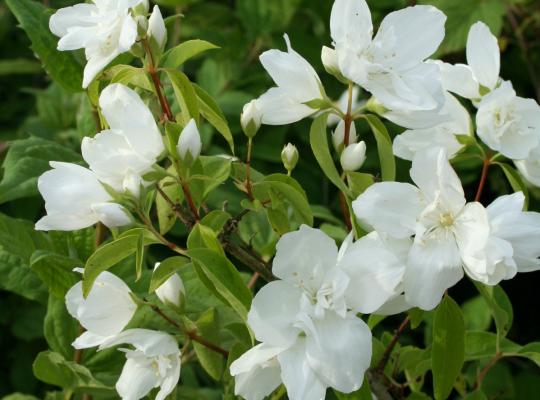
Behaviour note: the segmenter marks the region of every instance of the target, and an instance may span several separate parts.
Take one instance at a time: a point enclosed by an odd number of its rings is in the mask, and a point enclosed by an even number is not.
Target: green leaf
[[[145,232],[146,231],[142,230],[138,233],[136,246],[135,259],[136,281],[137,281],[141,278],[144,258],[144,240]]]
[[[144,89],[148,91],[153,91],[153,86],[149,79],[145,69],[136,67],[129,65],[119,64],[121,65],[116,65],[108,69],[106,72],[112,76],[111,83],[119,83],[125,85],[130,85],[138,87]]]
[[[392,141],[388,132],[385,126],[377,116],[370,114],[364,116],[364,117],[370,126],[376,140],[379,159],[381,166],[382,181],[395,181],[396,172],[395,159],[393,153]]]
[[[227,180],[231,173],[231,160],[223,157],[215,156],[200,156],[198,160],[193,166],[191,170],[192,175],[190,177],[190,186],[196,205],[202,204],[209,194]]]
[[[79,325],[75,319],[69,314],[66,308],[65,300],[53,296],[49,296],[46,314],[43,327],[45,338],[50,349],[60,354],[66,359],[72,359],[74,352],[72,344],[75,339],[79,334]]]
[[[201,223],[197,223],[193,228],[188,237],[187,244],[189,250],[196,249],[207,248],[215,251],[223,255],[225,255],[221,245],[216,233],[213,229],[206,226]]]
[[[500,286],[487,286],[473,280],[473,282],[479,292],[484,298],[494,318],[497,330],[498,344],[508,334],[513,322],[513,311],[511,303],[506,294]]]
[[[72,390],[89,391],[96,393],[103,393],[112,394],[113,388],[106,386],[94,378],[89,370],[83,366],[71,361],[66,361],[60,354],[49,351],[38,353],[38,355],[33,365],[33,370],[36,377],[42,381],[49,384]]]
[[[491,332],[475,331],[469,331],[466,333],[465,360],[470,361],[479,360],[494,357],[498,351],[497,348],[497,335]],[[507,339],[503,339],[500,345],[500,351],[509,355],[519,353],[521,346]]]
[[[482,296],[476,296],[463,304],[462,308],[464,315],[466,330],[471,331],[487,331],[491,324],[492,318],[490,310],[485,300]]]
[[[183,202],[184,198],[183,192],[177,179],[171,177],[167,177],[160,181],[159,185],[162,191],[163,191],[170,201],[168,201],[159,193],[156,196],[156,205],[158,220],[160,234],[164,235],[174,226],[177,216],[174,210],[173,211],[173,205],[180,205]],[[171,205],[170,202],[174,203]]]
[[[87,261],[84,269],[83,282],[83,293],[86,298],[99,274],[133,254],[137,252],[141,230],[144,235],[144,246],[160,242],[150,232],[143,228],[135,228],[125,233],[120,237],[115,240],[100,247],[96,251]]]
[[[186,125],[192,117],[198,125],[200,112],[198,99],[192,83],[184,73],[178,70],[166,69],[165,70],[172,84],[177,101],[179,102],[182,114],[183,124]]]
[[[370,174],[357,172],[347,172],[347,178],[352,194],[353,198],[357,198],[361,194],[370,186],[374,184],[375,180],[374,176]]]
[[[313,121],[310,132],[310,144],[315,157],[321,168],[325,174],[335,186],[349,197],[353,196],[350,191],[342,179],[334,163],[329,147],[327,137],[327,114],[322,114]]]
[[[212,49],[218,49],[219,47],[209,42],[198,39],[186,41],[169,50],[164,54],[162,63],[164,68],[172,68],[174,69],[179,67],[190,59]]]
[[[247,287],[240,274],[229,260],[218,252],[208,249],[195,249],[187,251],[196,266],[198,266],[208,280],[213,286],[208,288],[218,293],[238,314],[245,321],[251,304],[251,292]]]
[[[29,0],[6,0],[6,3],[13,13],[22,27],[29,37],[32,43],[32,49],[37,55],[50,76],[68,90],[74,92],[82,91],[82,67],[76,60],[73,52],[61,52],[57,50],[57,46],[58,38],[53,35],[49,28],[49,14],[48,9],[38,2]]]
[[[216,102],[206,91],[196,84],[192,83],[199,101],[199,107],[201,115],[220,133],[227,142],[233,154],[234,154],[234,140],[226,119],[223,113]]]
[[[77,281],[73,272],[74,268],[84,265],[80,260],[72,258],[46,250],[38,250],[32,254],[30,261],[30,267],[41,279],[47,286],[51,294],[60,299],[64,298],[66,293]]]
[[[181,268],[187,265],[190,261],[188,258],[180,256],[176,256],[165,259],[159,265],[153,272],[148,292],[152,293],[170,278],[174,274],[178,272]]]
[[[465,332],[463,316],[459,305],[452,299],[447,294],[441,302],[435,312],[433,328],[432,361],[433,381],[435,399],[440,400],[447,399],[452,390],[454,383],[460,372],[464,362],[465,350]]]
[[[50,161],[78,162],[81,160],[81,156],[70,149],[55,142],[35,137],[28,138],[10,142],[8,151],[2,167],[4,171],[3,177],[0,183],[0,203],[37,195],[37,180],[40,175],[51,168],[49,164]]]
[[[224,361],[223,356],[197,342],[193,342],[193,346],[197,356],[197,358],[203,368],[211,377],[217,381],[220,380],[224,370]],[[203,313],[196,323],[198,334],[212,343],[218,344],[220,339],[219,334],[220,330],[217,311],[212,308]]]
[[[498,165],[504,173],[510,185],[515,192],[523,192],[525,199],[524,210],[527,210],[529,205],[529,194],[527,186],[525,182],[521,176],[516,169],[509,165],[504,163],[495,162],[494,164]]]
[[[0,76],[12,75],[27,74],[35,74],[41,72],[42,70],[41,64],[39,62],[22,58],[17,59],[9,59],[0,61]]]

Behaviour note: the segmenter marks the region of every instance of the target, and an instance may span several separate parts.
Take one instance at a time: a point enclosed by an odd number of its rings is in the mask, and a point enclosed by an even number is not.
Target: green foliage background
[[[81,161],[78,153],[81,137],[95,134],[95,121],[85,93],[76,91],[78,85],[61,85],[53,83],[33,54],[28,37],[2,0],[0,7],[0,154],[3,164],[0,192],[0,350],[1,357],[0,398],[18,400],[35,398],[8,394],[18,392],[42,398],[52,388],[33,377],[32,366],[36,355],[50,346],[53,338],[66,347],[72,326],[56,326],[46,318],[47,309],[62,309],[58,301],[48,297],[39,275],[49,273],[53,265],[75,266],[91,252],[93,232],[89,230],[76,235],[58,234],[54,243],[49,236],[33,231],[33,221],[43,214],[43,203],[36,190],[36,177],[47,169],[49,160]],[[183,18],[170,18],[171,44],[194,38],[207,40],[222,48],[186,64],[184,72],[217,99],[227,118],[236,140],[238,156],[243,157],[245,150],[239,124],[239,116],[242,105],[267,89],[272,83],[256,58],[267,48],[284,48],[282,36],[287,31],[296,50],[307,58],[320,73],[328,93],[336,99],[345,88],[324,72],[320,59],[321,46],[330,44],[328,28],[332,0],[160,0],[166,15],[184,14]],[[502,76],[512,81],[520,96],[538,98],[540,90],[536,74],[540,75],[540,0],[424,0],[423,3],[436,5],[448,15],[447,36],[438,54],[447,61],[460,62],[464,60],[464,46],[469,26],[479,19],[485,21],[499,37],[502,51]],[[324,230],[338,240],[345,236],[335,190],[317,167],[309,145],[309,120],[291,126],[263,127],[255,139],[254,167],[266,173],[281,170],[280,150],[289,140],[299,148],[301,159],[294,175],[306,191],[311,204],[319,205],[315,217]],[[538,340],[538,310],[540,306],[537,285],[540,273],[521,275],[502,285],[513,301],[515,322],[508,338],[520,343]],[[540,392],[540,374],[528,361],[513,359],[495,366],[486,379],[488,398],[506,399],[534,399]],[[452,290],[452,295],[461,305],[464,301],[465,324],[468,329],[486,329],[491,322],[479,297],[474,297],[474,286],[465,283]],[[185,369],[181,378],[194,390],[184,392],[180,398],[213,399],[221,398],[208,375],[197,369]],[[405,0],[371,0],[370,5],[376,22],[389,12],[411,4]],[[493,169],[484,201],[510,190],[502,172]],[[204,133],[205,154],[227,153],[226,142],[209,128]],[[478,164],[470,164],[460,170],[469,198],[474,191],[479,172]],[[228,189],[217,189],[209,203],[218,208],[226,199],[231,205],[239,204],[241,195]],[[405,339],[417,344],[428,343],[431,328],[428,320],[426,328]],[[367,169],[377,170],[378,163],[375,144],[368,141]],[[70,0],[44,0],[47,6],[56,9],[76,2]],[[407,180],[408,163],[398,161],[398,180]],[[540,209],[540,191],[531,191],[531,209]],[[84,62],[81,53],[64,55],[79,66]],[[360,136],[367,139],[368,126],[358,121],[357,126]],[[183,238],[186,232],[176,225],[172,234]],[[375,336],[384,324],[394,327],[396,321],[389,319],[375,329]],[[62,74],[80,74],[80,70],[66,68]],[[68,254],[74,242],[80,254]],[[159,259],[163,254],[152,254],[151,258]],[[38,25],[48,20],[45,13]],[[56,65],[47,65],[48,70],[55,70]]]

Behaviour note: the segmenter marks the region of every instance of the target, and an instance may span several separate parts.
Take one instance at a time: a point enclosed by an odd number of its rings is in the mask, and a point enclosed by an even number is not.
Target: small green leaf
[[[137,251],[141,232],[142,231],[144,235],[144,246],[160,242],[150,232],[143,228],[135,228],[125,233],[120,237],[115,240],[100,247],[96,251],[87,261],[84,269],[83,282],[83,293],[86,298],[99,274],[133,254]]]
[[[464,363],[465,351],[465,332],[463,315],[459,306],[453,299],[446,295],[435,311],[433,330],[432,359],[434,394],[436,400],[442,400],[447,399],[451,392],[455,381],[459,374]]]
[[[184,126],[193,118],[198,125],[200,112],[196,93],[193,84],[183,72],[171,69],[166,69],[165,72],[166,72],[173,87],[175,95],[180,105]]]
[[[525,199],[524,210],[527,210],[529,205],[529,194],[527,186],[525,182],[521,176],[516,169],[509,165],[504,163],[495,162],[494,164],[498,165],[504,173],[514,192],[523,192]]]
[[[498,342],[499,344],[509,331],[513,322],[513,311],[511,303],[506,294],[500,286],[487,286],[473,280],[473,282],[479,292],[485,299],[489,307],[494,318],[497,330]]]
[[[141,277],[144,258],[144,239],[145,233],[142,229],[138,234],[137,240],[135,257],[136,277],[136,281],[138,281]]]
[[[188,258],[180,256],[176,256],[168,258],[161,262],[157,268],[153,272],[149,288],[148,293],[152,293],[158,288],[174,274],[178,272],[181,268],[190,263],[190,261]]]
[[[330,181],[340,190],[348,196],[351,197],[352,195],[349,189],[341,178],[332,158],[329,147],[327,137],[327,114],[322,114],[314,120],[311,126],[310,137],[310,144],[315,157],[321,168]]]
[[[394,181],[396,174],[395,157],[394,159],[392,141],[385,126],[377,116],[370,114],[364,116],[364,117],[370,126],[376,140],[380,164],[381,164],[381,172],[383,181]]]
[[[187,244],[189,250],[204,248],[211,249],[223,255],[225,254],[220,243],[214,230],[206,226],[201,223],[197,223],[193,228],[188,237]]]
[[[41,279],[47,286],[51,294],[60,299],[64,298],[66,293],[77,281],[72,269],[80,267],[84,264],[79,260],[48,251],[42,250],[38,250],[32,254],[30,261],[30,267]]]
[[[211,377],[217,381],[220,380],[224,370],[224,361],[223,356],[209,349],[203,345],[197,342],[193,342],[193,346],[199,362],[204,369]],[[220,329],[217,311],[212,308],[203,313],[200,318],[196,321],[197,332],[201,336],[212,343],[219,344],[220,337],[219,336]]]
[[[164,54],[162,63],[164,68],[172,68],[174,69],[179,67],[190,59],[212,49],[219,49],[219,47],[209,42],[203,40],[195,39],[186,41],[169,50]]]
[[[374,176],[370,174],[357,172],[348,172],[347,175],[347,180],[352,193],[353,198],[357,197],[361,194],[370,186],[374,184],[375,180]]]
[[[240,274],[232,263],[224,256],[217,252],[210,249],[196,249],[194,250],[189,250],[188,254],[204,274],[207,279],[206,284],[211,283],[212,287],[208,289],[214,291],[232,307],[245,322],[251,303],[251,292],[247,287]]]
[[[138,87],[148,91],[153,91],[153,86],[149,79],[145,69],[136,67],[129,65],[119,64],[121,65],[116,65],[108,69],[106,73],[112,75],[111,83],[119,83],[125,85],[130,85]]]
[[[50,14],[48,9],[39,2],[28,0],[6,0],[6,3],[17,19],[21,26],[25,31],[29,37],[32,43],[32,48],[42,62],[44,67],[52,78],[66,89],[73,92],[78,92],[82,91],[82,66],[77,62],[73,52],[62,52],[57,50],[58,38],[52,34],[49,28],[49,20]]]

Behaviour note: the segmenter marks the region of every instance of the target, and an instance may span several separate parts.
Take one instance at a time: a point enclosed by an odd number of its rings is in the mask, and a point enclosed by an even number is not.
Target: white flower
[[[155,5],[152,13],[148,21],[148,27],[147,34],[149,38],[154,40],[160,49],[164,49],[167,41],[167,30],[159,6]]]
[[[177,307],[180,307],[183,301],[182,299],[185,295],[186,291],[182,279],[176,272],[161,285],[155,290],[156,294],[160,300],[165,304],[170,304]],[[157,269],[160,263],[156,263],[154,269]]]
[[[474,263],[475,269],[467,269],[468,274],[477,280],[490,285],[498,284],[502,279],[511,279],[518,272],[527,272],[540,270],[540,220],[540,213],[523,211],[525,198],[522,191],[511,195],[501,196],[487,207],[491,229],[491,234],[484,254],[480,254],[477,258],[484,261]]]
[[[270,50],[263,53],[260,57],[260,61],[277,86],[270,89],[259,98],[257,103],[263,115],[261,123],[269,125],[282,125],[296,122],[315,113],[317,110],[311,108],[304,103],[325,97],[321,82],[316,72],[310,64],[292,48],[288,36],[284,35],[287,46],[287,52],[276,50]]]
[[[100,132],[93,138],[85,137],[82,142],[81,149],[83,157],[89,165],[90,169],[96,173],[100,180],[120,192],[127,188],[134,188],[133,180],[141,181],[140,177],[151,170],[161,153],[165,150],[161,134],[152,114],[136,92],[121,84],[112,84],[102,91],[99,102],[103,114],[111,129]]]
[[[511,159],[520,160],[528,158],[532,150],[540,144],[540,106],[532,99],[526,99],[517,96],[510,82],[503,82],[499,87],[483,97],[478,106],[478,111],[476,116],[477,132],[482,141],[492,149]]]
[[[87,330],[74,341],[73,346],[78,349],[97,346],[118,334],[123,330],[132,318],[137,308],[130,295],[131,290],[120,278],[109,272],[105,271],[98,275],[87,298],[83,298],[82,282],[78,282],[67,292],[65,300],[68,312]],[[82,273],[83,269],[76,269]]]
[[[248,103],[244,105],[243,110],[241,116],[241,125],[244,132],[247,136],[251,138],[255,136],[261,126],[263,115],[258,105],[258,100],[253,100]]]
[[[416,153],[435,147],[445,148],[447,156],[451,158],[463,148],[463,145],[457,140],[456,135],[472,135],[471,120],[468,112],[455,97],[447,93],[447,99],[444,108],[442,109],[443,115],[449,119],[444,122],[427,129],[416,129],[408,130],[395,137],[393,145],[393,151],[396,156],[408,160],[412,160]]]
[[[297,149],[293,144],[289,143],[288,143],[283,149],[281,153],[282,162],[287,170],[290,171],[294,170],[299,159],[299,154]]]
[[[177,146],[177,151],[179,156],[181,160],[190,165],[198,158],[201,152],[202,147],[202,143],[199,131],[196,124],[194,119],[191,119],[181,132],[179,140]]]
[[[135,350],[121,349],[126,355],[127,360],[116,384],[117,392],[123,400],[138,400],[144,398],[154,388],[161,388],[154,399],[163,400],[175,389],[179,381],[181,366],[181,354],[175,339],[167,333],[144,329],[130,329],[105,341],[99,348],[100,350],[123,344],[128,344],[133,346]]]
[[[376,310],[394,295],[397,286],[402,278],[404,268],[394,255],[384,248],[375,233],[353,243],[350,235],[339,251],[334,241],[321,231],[304,225],[297,231],[283,235],[277,245],[277,251],[273,263],[273,272],[280,280],[269,283],[259,291],[253,300],[251,309],[248,315],[248,323],[260,344],[243,355],[231,365],[231,373],[236,379],[236,393],[249,400],[260,400],[283,382],[291,400],[318,400],[323,398],[328,386],[348,394],[361,387],[364,373],[369,366],[371,355],[371,334],[366,324],[347,309],[368,313]]]
[[[514,160],[514,162],[519,171],[530,184],[540,187],[540,146],[538,146],[532,150],[528,158],[521,160]]]
[[[344,115],[347,111],[348,107],[348,100],[349,94],[348,90],[345,90],[340,97],[335,103],[335,104],[341,111]],[[361,105],[360,100],[359,102],[360,88],[354,85],[352,93],[352,99],[351,108],[353,112]],[[343,120],[340,116],[333,114],[329,114],[327,121],[327,126],[336,126],[339,122]]]
[[[450,165],[444,150],[435,148],[416,155],[412,163],[411,177],[418,187],[406,183],[388,182],[378,183],[370,187],[352,203],[357,218],[379,232],[397,239],[408,238],[414,235],[414,242],[409,253],[403,281],[405,298],[408,303],[426,310],[434,308],[440,301],[445,290],[457,283],[463,276],[463,265],[466,269],[474,269],[475,257],[485,249],[490,232],[487,210],[478,202],[466,203],[464,193],[458,177]]]
[[[47,214],[36,223],[35,230],[58,230],[69,231],[83,229],[100,221],[110,228],[131,224],[131,219],[122,206],[112,202],[113,198],[109,195],[100,182],[94,172],[75,164],[59,162],[51,162],[50,164],[53,169],[46,172],[38,178],[38,189],[45,201],[45,207]]]
[[[359,142],[351,144],[344,149],[341,155],[340,159],[341,165],[344,171],[350,172],[355,171],[361,168],[365,161],[366,157],[366,146],[364,141]]]
[[[483,22],[477,22],[470,29],[467,42],[466,53],[468,65],[460,64],[453,65],[445,63],[439,62],[443,78],[443,84],[447,90],[469,99],[479,99],[487,91],[491,91],[495,89],[499,81],[500,65],[500,52],[497,39]]]
[[[60,9],[50,18],[49,25],[51,32],[61,38],[58,43],[58,50],[66,51],[84,48],[86,56],[88,62],[84,71],[83,88],[87,88],[93,79],[114,59],[122,53],[129,51],[137,37],[137,25],[129,10],[141,2],[141,0],[94,0],[92,4],[80,4]]]
[[[440,73],[437,66],[424,61],[436,51],[444,37],[445,15],[434,7],[428,6],[415,6],[391,13],[383,20],[374,39],[370,10],[365,0],[336,0],[333,5],[330,22],[331,35],[337,52],[339,67],[344,76],[369,91],[388,109],[407,110],[434,110],[440,108],[444,102]]]

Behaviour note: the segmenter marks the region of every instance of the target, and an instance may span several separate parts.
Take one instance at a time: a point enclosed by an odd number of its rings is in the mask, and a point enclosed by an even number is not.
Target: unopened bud
[[[348,81],[343,75],[340,70],[338,60],[338,56],[336,50],[326,46],[323,46],[321,54],[321,59],[324,67],[327,72],[335,77],[343,83],[348,83]]]
[[[164,49],[167,41],[167,30],[162,15],[158,6],[157,5],[153,7],[153,11],[148,21],[148,28],[147,35],[150,40],[154,40],[158,47],[162,50]]]
[[[289,142],[284,148],[282,151],[281,156],[284,165],[287,171],[291,172],[296,166],[299,158],[299,154],[297,148]]]
[[[173,306],[179,308],[183,305],[185,296],[185,288],[182,280],[178,274],[176,272],[170,277],[160,286],[154,291],[162,303]],[[157,269],[160,263],[156,263],[154,269]]]
[[[257,101],[255,99],[244,105],[243,110],[241,116],[241,125],[243,130],[245,134],[248,138],[253,138],[256,134],[260,128],[262,121],[262,113],[258,106]]]
[[[345,120],[340,120],[332,136],[333,145],[337,153],[340,154],[343,150],[345,146],[344,144],[345,140]],[[356,128],[354,122],[350,122],[350,127],[348,137],[348,144],[356,143],[358,138],[357,137]]]
[[[177,145],[177,151],[180,158],[188,168],[196,161],[199,156],[201,151],[202,145],[200,134],[194,119],[191,119],[182,131]]]
[[[343,170],[347,172],[352,172],[357,170],[361,168],[365,161],[366,157],[366,146],[364,140],[358,143],[351,144],[344,149],[341,155],[340,159]]]

